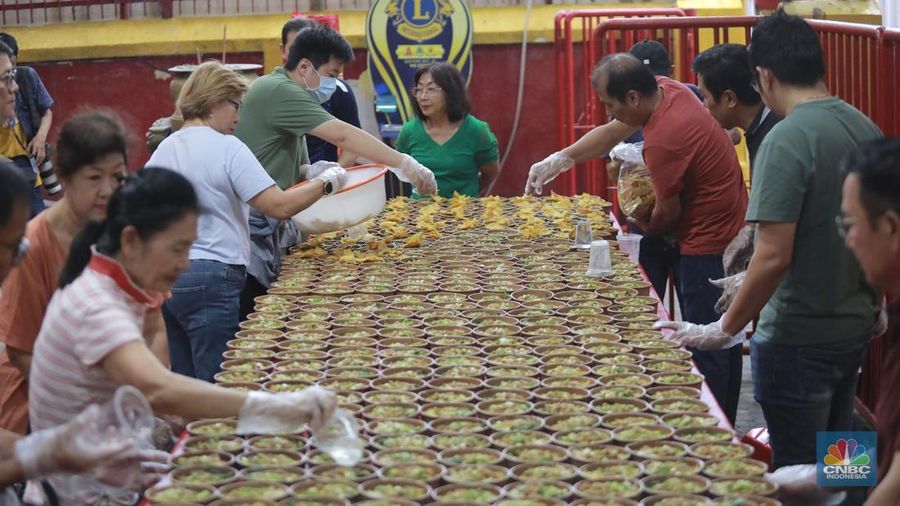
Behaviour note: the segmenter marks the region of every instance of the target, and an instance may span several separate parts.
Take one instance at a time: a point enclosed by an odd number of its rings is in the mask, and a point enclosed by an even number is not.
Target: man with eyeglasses
[[[34,185],[31,212],[32,217],[44,209],[42,186],[50,196],[59,194],[62,188],[54,173],[48,150],[47,138],[52,124],[52,107],[54,102],[34,68],[23,66],[17,66],[18,43],[10,33],[0,32],[0,41],[6,44],[11,50],[10,60],[14,70],[13,76],[17,85],[15,115],[0,125],[0,154],[12,160]]]
[[[348,83],[339,77],[340,73],[333,69],[329,76],[336,78],[334,94],[327,101],[321,104],[322,108],[336,118],[356,127],[360,127],[359,115],[355,97],[351,88]],[[306,135],[306,141],[310,162],[313,164],[319,161],[337,162],[343,167],[349,167],[355,164],[357,158],[355,154],[345,150],[339,154],[337,146],[312,135]],[[293,41],[301,30],[314,27],[319,24],[308,18],[298,16],[287,21],[282,27],[280,48],[282,53],[283,64],[287,62],[289,49]],[[324,69],[316,69],[323,73]]]
[[[676,338],[685,344],[711,350],[727,344],[758,314],[759,322],[751,343],[751,362],[755,396],[766,419],[775,468],[816,462],[816,432],[851,430],[858,371],[873,332],[876,295],[832,223],[839,213],[844,175],[839,163],[864,143],[883,137],[877,126],[863,114],[830,93],[823,79],[826,70],[823,54],[816,32],[801,18],[777,14],[761,22],[753,32],[749,57],[762,100],[776,113],[785,118],[765,138],[756,157],[747,221],[758,223],[757,243],[744,280],[728,311],[719,322],[707,325],[668,322],[662,325],[676,330]]]

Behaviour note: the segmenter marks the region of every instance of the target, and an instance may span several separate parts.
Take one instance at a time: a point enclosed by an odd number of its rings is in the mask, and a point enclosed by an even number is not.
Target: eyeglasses
[[[835,224],[839,235],[843,240],[847,235],[851,227],[855,224],[855,219],[843,216],[844,215],[839,215],[835,217]]]
[[[27,255],[30,248],[30,243],[27,238],[22,237],[19,241],[16,247],[16,251],[12,259],[12,266],[16,266],[20,264],[24,259]]]
[[[240,113],[241,109],[242,109],[242,103],[240,102],[229,99],[226,99],[229,103],[235,107],[236,112]]]
[[[415,88],[412,90],[415,97],[433,96],[435,94],[443,90],[442,88],[435,86],[429,86],[425,88]]]
[[[17,69],[13,68],[8,71],[0,76],[0,81],[2,81],[4,85],[8,88],[12,87],[15,81],[17,73]]]

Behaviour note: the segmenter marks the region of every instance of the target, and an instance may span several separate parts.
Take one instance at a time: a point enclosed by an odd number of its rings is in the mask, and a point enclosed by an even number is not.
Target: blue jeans
[[[215,374],[219,371],[227,341],[232,339],[238,328],[239,297],[245,281],[246,270],[244,266],[232,265],[210,260],[192,260],[190,268],[180,275],[172,290],[173,296],[162,306],[167,329],[171,370],[177,373],[212,382]]]
[[[43,194],[40,187],[35,187],[36,177],[35,168],[32,166],[29,158],[24,156],[19,156],[12,159],[13,164],[19,169],[32,188],[32,195],[30,201],[30,218],[34,217],[45,209],[45,205],[43,199]]]
[[[792,346],[769,343],[755,335],[751,341],[751,361],[755,398],[761,406],[767,424],[774,468],[790,465],[815,463],[816,459],[816,432],[821,431],[842,431],[853,430],[853,414],[858,372],[865,355],[870,337],[869,333],[851,339],[814,346]]]
[[[684,321],[700,324],[713,323],[721,317],[713,308],[723,291],[709,283],[709,279],[718,279],[724,276],[722,261],[722,254],[698,255],[682,255],[678,261],[678,278],[677,291]],[[698,369],[704,376],[709,387],[729,421],[734,424],[736,417],[740,394],[742,374],[742,344],[738,344],[728,349],[713,351],[704,351],[688,348]]]

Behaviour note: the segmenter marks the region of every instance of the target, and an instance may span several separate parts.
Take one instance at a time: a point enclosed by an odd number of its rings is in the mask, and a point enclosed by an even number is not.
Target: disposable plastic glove
[[[130,490],[139,491],[154,485],[169,471],[169,453],[151,449],[144,449],[134,451],[118,459],[112,461],[97,468],[93,474],[100,481],[107,484]]]
[[[764,477],[779,485],[778,497],[787,506],[827,506],[840,504],[846,498],[846,492],[831,493],[828,489],[818,486],[816,482],[816,464],[805,464],[781,467],[772,473],[767,473]]]
[[[729,348],[743,341],[743,333],[731,336],[722,331],[722,317],[717,322],[706,324],[697,324],[686,322],[660,321],[654,324],[653,329],[670,329],[675,331],[672,339],[687,347],[692,347],[702,351],[720,350]]]
[[[549,183],[559,175],[572,167],[575,163],[573,159],[561,152],[555,152],[540,162],[533,164],[530,169],[524,192],[526,194],[540,195],[542,193],[543,185]]]
[[[422,195],[433,195],[437,193],[438,187],[433,172],[423,165],[418,162],[408,154],[402,154],[402,160],[399,167],[389,169],[403,182],[414,184],[413,185],[416,193]]]
[[[723,254],[723,265],[725,277],[737,274],[746,270],[749,262],[754,250],[754,244],[753,240],[754,232],[753,226],[745,225],[732,240],[726,248]]]
[[[261,434],[295,432],[306,422],[313,431],[318,430],[332,415],[336,406],[336,397],[333,392],[317,386],[312,386],[298,392],[280,393],[276,394],[256,391],[250,392],[239,413],[236,433],[242,434],[252,433]]]
[[[66,424],[36,432],[16,441],[14,448],[15,457],[21,465],[27,479],[41,478],[57,472],[83,473],[110,461],[116,461],[133,455],[136,450],[132,439],[106,438],[102,444],[96,445],[84,444],[85,439],[78,435],[94,430],[100,411],[99,405],[91,405],[74,419]]]
[[[306,175],[306,179],[313,179],[323,174],[328,168],[337,167],[341,167],[338,163],[324,160],[320,160],[311,164],[308,169]]]
[[[714,280],[708,280],[711,284],[723,290],[723,293],[715,305],[715,309],[719,314],[724,314],[730,306],[734,298],[738,292],[746,276],[746,271],[730,276]]]
[[[332,193],[335,193],[341,190],[347,183],[348,179],[348,175],[345,169],[336,164],[325,169],[317,177],[321,179],[325,179],[332,184]]]

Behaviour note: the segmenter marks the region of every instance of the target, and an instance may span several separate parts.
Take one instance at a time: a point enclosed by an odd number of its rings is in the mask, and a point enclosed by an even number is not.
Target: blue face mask
[[[337,87],[337,78],[321,75],[314,69],[319,77],[319,86],[315,88],[310,88],[307,83],[307,91],[321,104],[327,102],[335,92]]]

